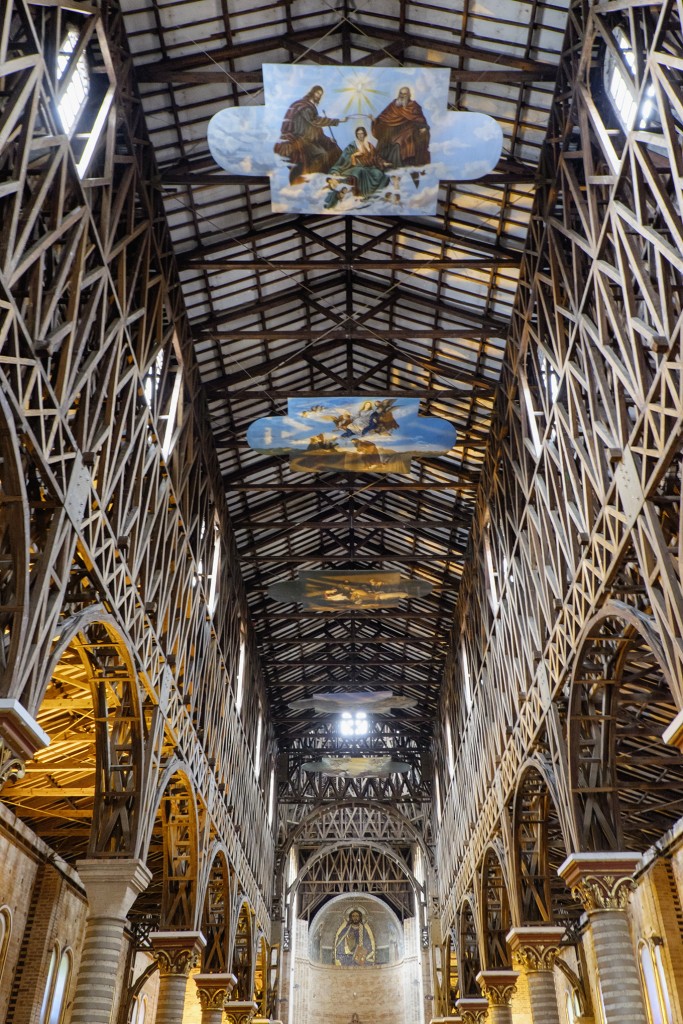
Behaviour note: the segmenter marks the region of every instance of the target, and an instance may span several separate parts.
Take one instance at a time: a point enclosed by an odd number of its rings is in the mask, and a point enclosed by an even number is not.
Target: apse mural
[[[309,773],[317,773],[332,777],[357,779],[370,778],[385,778],[393,774],[403,774],[410,770],[410,764],[400,761],[395,761],[388,755],[381,756],[335,756],[323,757],[313,762],[307,762],[302,765],[303,770]]]
[[[265,106],[228,107],[214,115],[208,125],[208,143],[213,158],[227,173],[270,177],[273,212],[384,216],[436,214],[440,180],[476,180],[495,168],[502,150],[502,129],[490,115],[447,110],[450,71],[446,68],[403,68],[265,64],[263,68]]]
[[[300,574],[296,580],[271,584],[268,589],[268,596],[276,601],[301,603],[305,609],[324,611],[335,610],[372,609],[397,606],[402,600],[425,596],[431,592],[433,586],[427,582],[406,577],[397,572],[339,571],[316,570]]]
[[[395,695],[390,691],[381,690],[370,692],[366,691],[330,693],[318,693],[309,698],[301,698],[289,702],[288,707],[293,710],[311,710],[318,714],[336,714],[351,711],[363,711],[370,715],[385,715],[394,710],[400,710],[414,707],[417,702],[415,698]]]
[[[456,439],[455,427],[449,421],[436,417],[419,415],[420,400],[416,398],[393,398],[369,396],[361,398],[342,397],[316,400],[289,398],[287,416],[262,418],[252,423],[247,432],[247,441],[251,448],[262,453],[289,455],[291,470],[307,472],[338,471],[409,474],[412,457],[444,454],[454,446]]]
[[[404,944],[403,929],[396,915],[383,902],[369,894],[356,892],[335,897],[316,914],[309,928],[309,956],[312,963],[340,967],[359,967],[400,963],[404,956]]]

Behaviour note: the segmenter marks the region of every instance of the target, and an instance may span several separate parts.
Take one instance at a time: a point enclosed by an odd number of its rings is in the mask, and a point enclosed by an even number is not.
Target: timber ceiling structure
[[[346,749],[325,720],[289,707],[289,701],[324,691],[388,689],[417,700],[416,706],[375,723],[363,749],[428,750],[438,705],[438,694],[505,346],[567,17],[565,3],[473,0],[374,0],[362,4],[347,0],[122,0],[125,24],[171,233],[232,520],[280,749]],[[476,182],[442,181],[435,217],[322,217],[271,213],[269,179],[227,175],[212,161],[206,141],[207,121],[224,106],[263,104],[262,64],[293,63],[450,68],[450,109],[488,113],[504,130],[503,156],[493,172]],[[366,395],[419,397],[421,413],[447,418],[457,429],[457,444],[447,455],[413,461],[410,476],[292,472],[286,458],[259,454],[246,446],[245,431],[256,418],[285,413],[287,399]],[[315,569],[390,570],[433,584],[431,595],[378,611],[320,613],[268,599],[267,586]]]

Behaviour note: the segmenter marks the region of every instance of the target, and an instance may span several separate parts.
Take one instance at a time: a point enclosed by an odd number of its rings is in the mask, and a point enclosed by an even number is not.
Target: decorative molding
[[[51,739],[17,699],[0,698],[0,789],[7,781],[14,782],[25,776],[25,762],[33,758],[36,751],[49,745]]]
[[[589,853],[572,854],[558,869],[558,873],[565,881],[575,897],[579,900],[588,914],[607,911],[625,911],[632,892],[635,888],[633,873],[640,860],[640,855],[628,852],[622,852],[593,854]]]
[[[160,975],[183,975],[187,977],[197,964],[202,949],[206,943],[203,935],[199,932],[159,932],[149,935],[154,957],[158,965]]]
[[[484,1024],[488,1015],[488,1001],[483,998],[463,998],[456,1001],[456,1007],[464,1024]]]
[[[252,1024],[257,1012],[258,1008],[257,1004],[252,1001],[228,1001],[224,1008],[224,1020],[225,1024]]]
[[[234,974],[220,973],[195,974],[193,979],[197,987],[197,993],[202,1009],[215,1010],[224,1009],[224,1005],[232,992],[237,980]]]
[[[517,971],[507,970],[488,970],[480,972],[477,976],[476,980],[482,991],[483,996],[487,999],[490,1006],[509,1006],[519,975]]]
[[[525,973],[544,972],[552,971],[560,951],[560,943],[565,931],[562,927],[540,926],[525,926],[511,929],[506,938],[512,957],[515,968]]]

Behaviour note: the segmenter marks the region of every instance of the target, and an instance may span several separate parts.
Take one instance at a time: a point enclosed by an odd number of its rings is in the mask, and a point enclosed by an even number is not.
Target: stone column
[[[256,1003],[252,1001],[231,1001],[226,1002],[224,1009],[225,1016],[224,1018],[225,1024],[251,1024],[257,1013],[258,1007]]]
[[[492,1024],[512,1024],[512,1016],[510,1004],[518,976],[518,972],[506,969],[482,971],[477,975],[476,980],[489,1004],[489,1019]]]
[[[565,930],[561,927],[540,925],[514,928],[507,934],[507,942],[511,952],[514,968],[526,975],[531,1007],[531,1024],[561,1024],[554,977],[554,966],[560,951],[560,942]]]
[[[201,973],[194,976],[194,981],[197,986],[197,992],[201,1007],[201,1018],[202,1024],[222,1024],[224,1005],[231,993],[237,980],[233,974],[215,973]]]
[[[488,1013],[488,1001],[483,998],[466,997],[456,1000],[456,1008],[462,1020],[463,1024],[486,1024]]]
[[[150,938],[154,956],[159,968],[160,979],[155,1024],[182,1024],[188,979],[191,971],[196,965],[201,951],[205,944],[205,938],[198,932],[171,931],[151,933]]]
[[[640,858],[637,853],[582,853],[570,855],[557,871],[582,904],[590,922],[604,1010],[605,1024],[647,1024],[638,970],[626,910],[631,892],[635,887],[632,874]]]
[[[138,894],[148,886],[152,876],[145,864],[137,859],[103,859],[78,860],[76,868],[85,888],[89,906],[85,936],[71,1018],[72,1024],[109,1024],[111,1018],[116,991],[116,983],[127,915]]]

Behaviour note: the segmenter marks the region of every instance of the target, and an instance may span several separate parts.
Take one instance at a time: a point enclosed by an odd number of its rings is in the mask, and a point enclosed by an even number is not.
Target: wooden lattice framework
[[[443,929],[461,920],[491,842],[503,849],[514,925],[575,915],[567,892],[550,890],[545,864],[578,849],[647,849],[680,815],[681,755],[661,737],[683,705],[681,443],[683,438],[681,206],[680,138],[683,131],[680,67],[681,10],[675,3],[635,6],[612,2],[595,8],[578,2],[572,8],[548,139],[542,158],[544,184],[538,192],[513,320],[508,353],[478,505],[471,558],[464,572],[442,707],[451,712],[455,767],[451,784],[442,736],[438,764],[444,801],[438,843]],[[609,96],[608,77],[616,62],[633,97],[636,125],[627,130]],[[543,848],[537,846],[533,831],[541,829]]]

